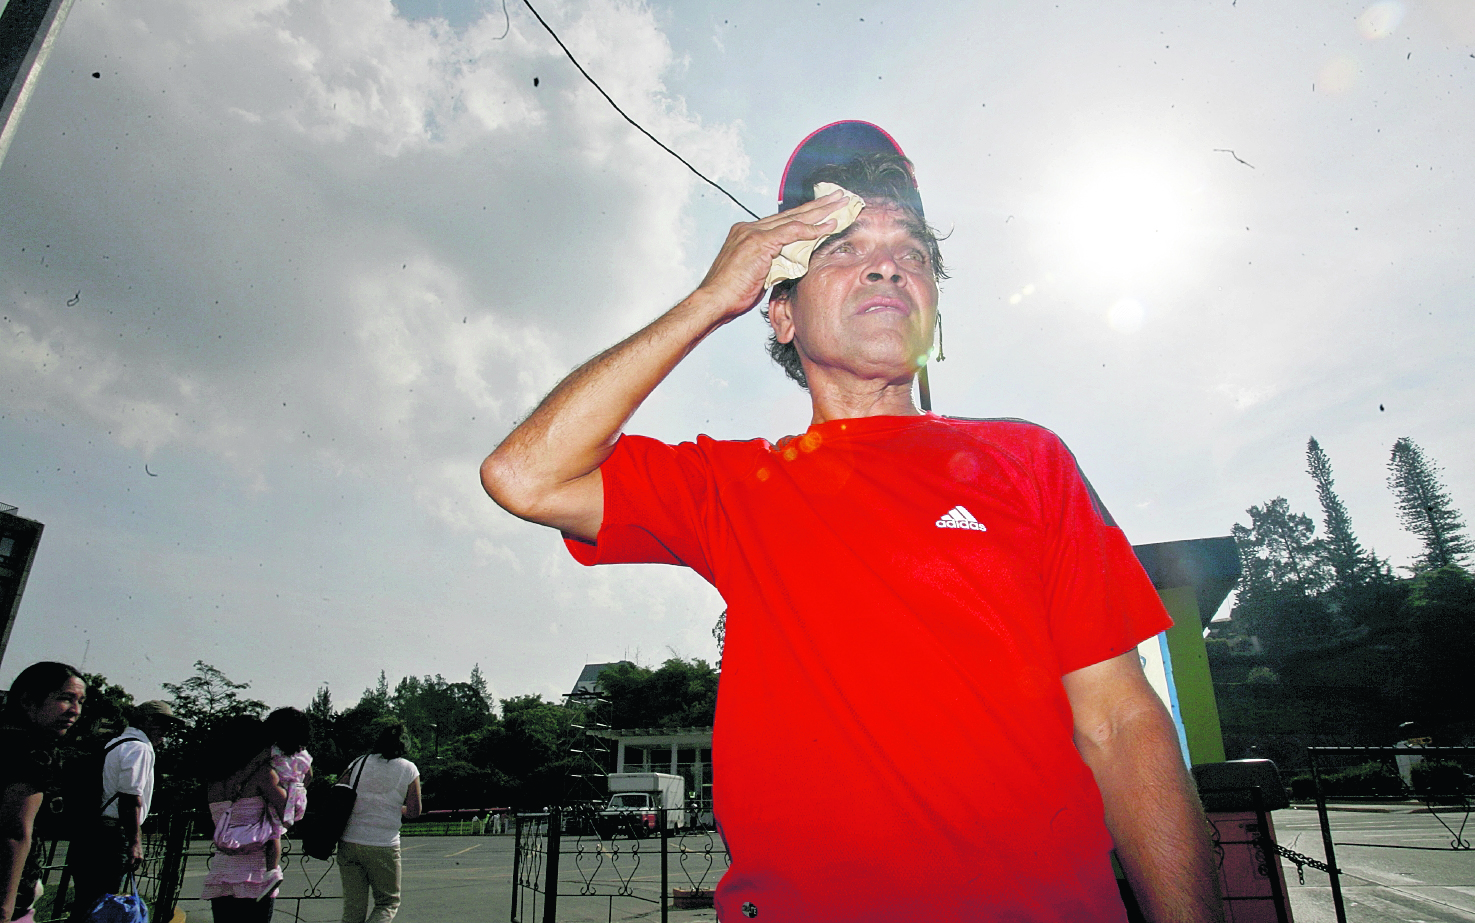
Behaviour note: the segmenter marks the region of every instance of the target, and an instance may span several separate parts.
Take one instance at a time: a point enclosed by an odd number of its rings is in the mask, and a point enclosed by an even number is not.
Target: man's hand
[[[130,839],[128,846],[128,854],[125,871],[135,871],[144,863],[144,852],[143,845],[140,839]]]
[[[845,198],[837,193],[759,221],[735,225],[698,289],[645,328],[595,357],[565,378],[483,463],[480,476],[487,494],[506,510],[526,520],[549,526],[577,539],[593,542],[603,522],[604,498],[600,466],[609,456],[625,423],[650,393],[705,336],[756,306],[773,259],[790,242],[817,239],[833,232],[837,223],[827,218]]]
[[[712,303],[728,307],[723,323],[751,310],[761,299],[770,266],[784,246],[797,241],[817,239],[834,232],[837,222],[827,217],[846,201],[843,193],[835,192],[816,200],[758,221],[735,224],[693,298],[710,299]]]

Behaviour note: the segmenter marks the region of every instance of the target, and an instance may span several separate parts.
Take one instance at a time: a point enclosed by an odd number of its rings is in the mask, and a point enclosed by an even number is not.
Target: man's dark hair
[[[378,729],[376,740],[370,751],[390,760],[402,757],[408,752],[410,744],[410,736],[405,724],[398,718],[389,718],[376,722]]]
[[[70,665],[59,662],[42,661],[31,665],[22,670],[13,681],[5,700],[7,717],[14,721],[19,718],[23,706],[37,706],[53,693],[58,691],[72,678],[82,678],[80,672]]]
[[[831,164],[816,168],[805,179],[806,201],[813,200],[813,185],[823,182],[833,183],[862,197],[870,205],[887,204],[899,208],[904,215],[909,229],[926,248],[934,276],[938,281],[947,278],[936,231],[926,223],[924,215],[910,203],[918,201],[910,159],[898,154],[872,153],[860,156],[842,165]],[[780,343],[771,332],[766,346],[770,356],[801,388],[809,389],[795,342]],[[781,280],[773,286],[768,301],[787,300],[802,279]],[[768,311],[765,307],[763,316],[768,319]]]

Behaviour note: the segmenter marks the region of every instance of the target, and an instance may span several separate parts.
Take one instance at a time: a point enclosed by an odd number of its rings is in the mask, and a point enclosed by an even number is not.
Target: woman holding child
[[[217,745],[211,751],[217,758],[208,774],[207,799],[217,831],[217,848],[204,882],[203,897],[210,901],[214,923],[267,923],[272,917],[275,894],[281,883],[279,825],[289,797],[272,762],[271,742],[265,724],[258,718],[241,716],[228,719],[220,729]],[[221,845],[223,821],[227,816],[239,823],[264,823],[263,836],[244,836],[241,845],[228,848]]]

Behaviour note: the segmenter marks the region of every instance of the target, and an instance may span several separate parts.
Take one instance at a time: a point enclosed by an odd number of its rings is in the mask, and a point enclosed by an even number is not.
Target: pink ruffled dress
[[[257,900],[274,890],[284,878],[280,867],[266,868],[262,846],[258,845],[248,851],[232,854],[217,851],[210,859],[209,870],[204,881],[202,897],[206,900],[229,897]],[[235,802],[243,813],[256,812],[264,809],[261,796],[247,796]],[[221,816],[233,803],[229,801],[218,801],[209,804],[213,822],[218,824]]]
[[[285,754],[274,744],[271,749],[271,763],[287,793],[286,805],[282,819],[282,830],[278,831],[278,835],[303,816],[307,802],[306,784],[311,772],[312,759],[305,749],[289,755]]]

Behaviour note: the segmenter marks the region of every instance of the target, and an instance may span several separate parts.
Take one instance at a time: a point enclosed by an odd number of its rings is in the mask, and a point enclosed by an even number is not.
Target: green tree
[[[1456,565],[1448,565],[1421,573],[1414,579],[1403,610],[1410,639],[1400,670],[1389,685],[1398,705],[1404,709],[1406,719],[1437,726],[1457,721],[1468,721],[1475,708],[1475,690],[1466,679],[1471,663],[1475,661],[1475,633],[1470,632],[1475,620],[1475,578]]]
[[[1399,518],[1404,528],[1419,538],[1424,546],[1424,552],[1415,562],[1415,572],[1421,572],[1451,565],[1462,565],[1475,548],[1465,533],[1463,519],[1454,507],[1439,477],[1440,469],[1426,459],[1420,447],[1407,437],[1403,437],[1394,444],[1390,458],[1388,484],[1394,494]]]
[[[336,741],[336,724],[338,716],[333,707],[329,686],[325,683],[316,692],[311,702],[305,710],[310,729],[309,750],[320,765],[338,765],[341,757],[341,750]]]
[[[474,664],[468,681],[469,685],[481,701],[489,715],[493,701],[490,694],[488,684],[478,664]]]
[[[194,665],[196,674],[179,683],[161,683],[162,688],[169,694],[176,715],[194,725],[197,731],[203,731],[220,719],[244,714],[259,717],[266,711],[267,705],[260,700],[244,698],[241,693],[250,688],[250,683],[233,681],[213,665],[197,660]]]
[[[134,703],[134,697],[119,685],[109,682],[105,676],[99,673],[83,673],[82,678],[87,688],[87,697],[77,726],[70,736],[74,740],[86,737],[113,737],[126,726],[128,713]]]
[[[1261,506],[1252,506],[1248,510],[1252,525],[1234,524],[1231,531],[1241,558],[1242,569],[1234,618],[1245,623],[1249,633],[1267,637],[1300,633],[1315,624],[1316,620],[1310,617],[1306,601],[1325,591],[1331,585],[1332,571],[1324,555],[1322,542],[1314,536],[1315,526],[1308,516],[1291,512],[1286,498],[1278,497]],[[1282,610],[1294,610],[1296,618],[1278,618]]]
[[[595,712],[598,720],[615,728],[668,727],[705,727],[713,725],[720,673],[701,659],[689,661],[672,657],[655,671],[626,662],[611,665],[600,674],[599,684],[608,699],[597,706]]]
[[[1307,454],[1308,471],[1316,485],[1323,516],[1325,558],[1334,572],[1336,585],[1341,589],[1357,586],[1377,576],[1380,570],[1378,559],[1363,548],[1353,532],[1349,514],[1336,492],[1329,459],[1315,438],[1308,439]]]

